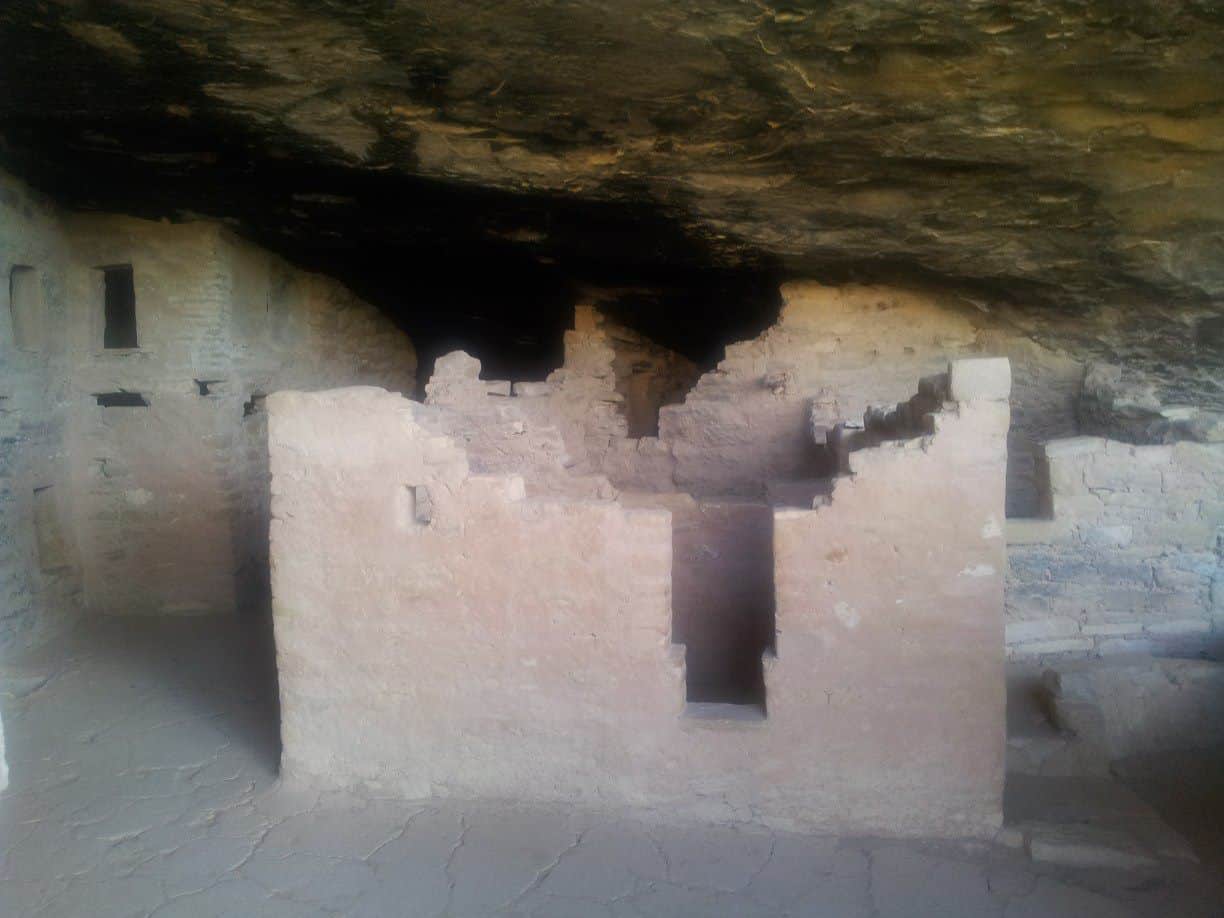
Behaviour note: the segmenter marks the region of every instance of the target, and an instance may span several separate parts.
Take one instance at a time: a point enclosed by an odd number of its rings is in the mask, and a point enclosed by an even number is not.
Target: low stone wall
[[[500,797],[659,809],[671,818],[737,821],[842,833],[990,836],[1000,822],[1004,747],[1002,600],[1004,486],[1008,413],[1005,362],[1003,384],[944,403],[920,438],[888,442],[850,455],[853,476],[837,479],[830,503],[803,509],[773,508],[778,653],[764,651],[765,712],[752,705],[686,704],[684,654],[673,642],[674,525],[671,511],[604,496],[531,496],[517,473],[475,474],[444,410],[369,388],[269,397],[273,485],[273,602],[282,707],[283,773],[290,780],[372,788],[409,797]]]
[[[1109,654],[1123,652],[1224,651],[1224,444],[1181,443],[1170,445],[1136,446],[1094,437],[1076,437],[1047,444],[1048,488],[1045,498],[1049,519],[1008,521],[1009,562],[1007,643],[1010,656],[1019,658],[1055,654]]]

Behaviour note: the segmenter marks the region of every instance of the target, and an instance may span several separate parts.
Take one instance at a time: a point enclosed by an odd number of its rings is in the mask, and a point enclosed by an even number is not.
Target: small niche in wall
[[[1202,348],[1224,352],[1224,315],[1201,319],[1196,325],[1196,345]]]
[[[427,487],[407,485],[401,490],[398,509],[398,519],[400,528],[410,530],[429,526],[432,521],[432,501]]]
[[[99,407],[149,407],[148,401],[138,392],[117,391],[104,393],[93,393]]]
[[[38,271],[31,266],[15,265],[10,269],[9,284],[9,301],[13,342],[17,348],[28,350],[41,350],[43,336],[43,307],[41,281]]]
[[[214,379],[193,379],[194,382],[197,387],[199,396],[209,396],[215,394],[211,388],[224,382],[224,380]]]
[[[133,269],[131,265],[102,266],[105,288],[104,311],[104,348],[109,349],[129,349],[138,347]]]
[[[56,511],[53,487],[47,486],[33,488],[33,512],[36,546],[40,570],[49,571],[64,567],[68,565],[68,554]]]
[[[264,410],[264,403],[266,395],[259,393],[252,393],[251,397],[243,405],[243,417],[245,418],[253,416],[260,413]]]

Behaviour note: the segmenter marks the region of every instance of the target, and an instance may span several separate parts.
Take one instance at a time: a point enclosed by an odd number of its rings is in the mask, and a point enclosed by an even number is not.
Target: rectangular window
[[[105,312],[104,347],[108,349],[138,348],[133,273],[131,264],[102,267],[105,279]]]
[[[41,281],[38,273],[32,266],[17,265],[11,268],[9,280],[10,307],[13,342],[19,349],[41,350],[43,313],[42,304]]]

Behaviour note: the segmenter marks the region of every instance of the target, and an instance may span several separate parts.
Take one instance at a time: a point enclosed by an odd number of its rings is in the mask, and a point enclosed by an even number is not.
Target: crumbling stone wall
[[[454,437],[466,449],[473,471],[482,474],[521,474],[528,492],[534,495],[557,493],[596,493],[611,488],[606,480],[569,473],[575,464],[554,418],[539,410],[539,404],[513,395],[510,381],[488,381],[480,379],[480,361],[463,352],[453,352],[437,358],[432,376],[426,385],[426,404],[455,410],[429,413],[429,420],[438,426],[438,432]]]
[[[653,432],[664,406],[678,402],[699,377],[694,363],[607,318],[593,306],[580,304],[575,310],[574,328],[564,334],[564,364],[543,383],[514,383],[514,392],[524,409],[547,423],[555,423],[563,434],[574,467],[585,472],[605,473],[613,454]]]
[[[529,492],[534,488],[572,490],[578,480],[607,477],[626,487],[645,484],[648,490],[674,490],[671,459],[655,437],[633,437],[632,430],[645,428],[664,406],[678,401],[697,378],[696,367],[685,358],[608,319],[593,306],[580,304],[575,309],[574,328],[564,333],[564,363],[543,382],[517,382],[480,379],[480,361],[460,351],[439,358],[426,388],[427,404],[463,409],[454,416],[453,434],[460,438],[480,471],[517,471],[524,474]],[[652,466],[652,456],[662,460]]]
[[[660,442],[674,460],[673,475],[677,487],[698,494],[761,494],[770,480],[811,478],[822,459],[818,447],[836,423],[861,420],[868,407],[894,404],[907,398],[914,379],[940,371],[950,359],[985,354],[1009,355],[1014,369],[1013,420],[1009,436],[1008,513],[1014,516],[1034,515],[1038,503],[1034,457],[1045,440],[1077,433],[1076,402],[1084,370],[1080,363],[1039,346],[964,300],[933,292],[853,285],[830,287],[809,281],[783,285],[783,308],[778,322],[757,339],[729,345],[717,369],[704,375],[682,404],[665,407],[660,414]]]
[[[304,273],[210,223],[171,224],[100,215],[65,217],[12,180],[0,176],[0,248],[5,288],[0,333],[0,652],[28,647],[67,627],[83,605],[98,613],[229,612],[266,590],[268,481],[263,397],[275,388],[333,386],[364,381],[413,391],[416,359],[408,339],[372,308],[332,280]],[[105,281],[102,266],[132,265],[138,347],[104,347]],[[29,267],[37,279],[39,323],[16,322],[7,283],[14,266]]]
[[[673,524],[670,510],[606,496],[531,496],[519,473],[478,474],[458,438],[438,432],[466,426],[445,416],[463,408],[418,404],[374,388],[271,395],[269,443],[273,475],[273,593],[283,718],[283,772],[288,780],[367,786],[406,796],[482,796],[658,807],[673,815],[843,832],[969,835],[994,833],[1000,820],[1003,752],[1002,536],[1007,410],[1005,362],[975,391],[951,393],[918,440],[891,442],[852,454],[853,477],[838,479],[828,506],[767,510],[774,523],[779,636],[776,655],[765,658],[766,717],[741,705],[686,705],[683,653],[673,643]]]
[[[1214,640],[1210,613],[1213,548],[1188,551],[1168,528],[1124,548],[1069,541],[1039,548],[1059,529],[1040,521],[1048,513],[1049,493],[1044,444],[1075,434],[1085,411],[1096,423],[1125,424],[1102,413],[1095,387],[1081,399],[1084,366],[995,325],[980,311],[927,294],[872,288],[789,285],[780,323],[757,339],[730,346],[720,368],[703,376],[684,402],[662,408],[660,437],[629,438],[608,368],[612,355],[601,338],[573,333],[567,341],[567,366],[548,384],[483,383],[473,360],[466,390],[477,398],[462,415],[471,420],[475,403],[504,414],[521,449],[546,430],[565,430],[563,465],[605,475],[617,489],[658,493],[688,524],[677,528],[696,550],[718,554],[723,541],[716,525],[704,526],[700,506],[732,496],[764,505],[810,505],[847,443],[874,441],[852,428],[835,434],[839,423],[857,420],[853,412],[898,403],[899,365],[924,373],[948,351],[973,353],[990,347],[1012,355],[1014,378],[1008,464],[1008,508],[1014,561],[1008,583],[1008,645],[1015,656],[1132,649],[1201,650]],[[1164,493],[1131,481],[1126,490],[1157,515],[1194,513],[1193,504],[1219,483],[1205,477],[1186,484],[1186,490]],[[481,469],[524,471],[530,493],[541,468],[532,471],[503,437],[496,466],[470,436],[467,443]],[[1160,407],[1161,437],[1176,434],[1186,409]],[[569,378],[572,386],[565,400],[556,400],[556,380]],[[553,474],[543,492],[571,479]],[[1188,414],[1198,432],[1205,414]],[[727,608],[703,606],[715,618]],[[1079,577],[1085,571],[1099,571],[1095,580]],[[554,431],[550,456],[559,452]],[[495,428],[482,419],[486,437]]]
[[[1192,443],[1138,446],[1097,437],[1078,437],[1048,443],[1044,452],[1048,466],[1047,519],[1009,523],[1008,644],[1012,656],[1193,650],[1224,651],[1224,443]]]

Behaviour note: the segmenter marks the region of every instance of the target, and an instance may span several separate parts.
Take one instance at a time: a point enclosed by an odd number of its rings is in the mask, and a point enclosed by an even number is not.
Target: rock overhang
[[[168,0],[128,0],[109,6],[15,2],[0,13],[6,68],[0,124],[8,164],[72,204],[180,217],[202,212],[230,218],[244,231],[295,257],[380,290],[374,298],[393,311],[407,288],[388,271],[374,284],[369,274],[405,251],[452,274],[474,259],[537,293],[593,278],[694,288],[709,271],[748,287],[763,275],[938,283],[956,287],[987,308],[1006,311],[1038,336],[1118,362],[1139,362],[1167,388],[1224,397],[1211,383],[1221,359],[1199,327],[1217,315],[1224,290],[1220,43],[1224,20],[1206,4],[1035,3],[1016,8],[935,0],[915,4],[833,3],[814,10],[777,4],[639,2],[556,7],[480,3],[459,8],[271,0],[206,10]],[[695,335],[693,319],[675,334]]]

